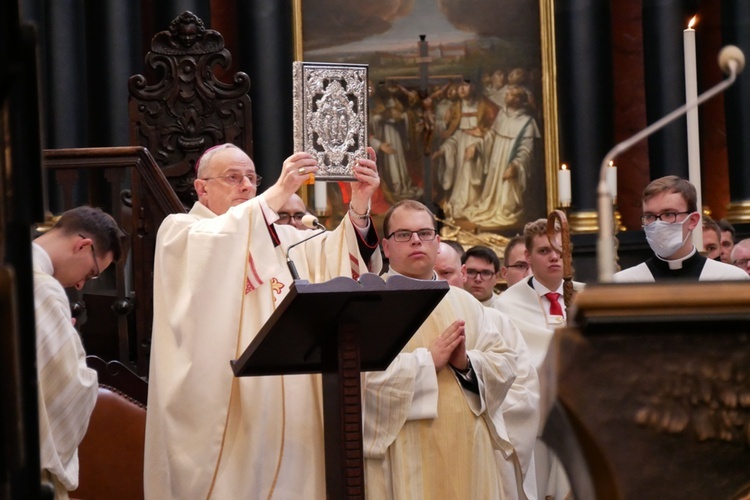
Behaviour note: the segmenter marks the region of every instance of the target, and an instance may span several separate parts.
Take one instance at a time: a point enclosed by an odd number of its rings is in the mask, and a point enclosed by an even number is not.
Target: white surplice
[[[538,281],[533,282],[539,291],[528,284],[534,276],[528,276],[504,291],[495,304],[495,308],[507,315],[520,331],[528,347],[531,360],[538,372],[540,379],[541,393],[545,393],[542,365],[545,359],[550,342],[556,328],[564,325],[564,317],[549,315],[549,301],[539,294],[547,291]],[[537,494],[539,498],[565,499],[570,493],[570,484],[560,461],[541,439],[537,439],[534,451],[535,468],[537,483]],[[546,419],[545,409],[541,408],[539,436]],[[583,283],[574,283],[574,289],[583,288]],[[560,304],[565,312],[565,305],[561,295]],[[561,288],[554,292],[561,293]]]
[[[511,328],[502,328],[502,334],[507,345],[517,353],[517,376],[502,404],[502,410],[509,438],[514,448],[514,454],[510,456],[500,453],[496,453],[503,476],[513,479],[517,489],[506,488],[506,496],[515,499],[537,500],[537,484],[535,466],[532,459],[540,420],[540,395],[539,380],[536,369],[531,360],[529,349],[519,330],[510,322]],[[498,315],[496,321],[504,326],[508,320],[506,315],[486,303],[496,304],[498,296],[493,294],[489,301],[482,302],[492,315]],[[503,485],[511,485],[510,481],[506,480]]]
[[[276,246],[267,225],[277,219],[261,195],[218,216],[198,202],[188,214],[169,215],[158,230],[154,275],[154,314],[145,456],[145,490],[147,499],[224,498],[296,498],[325,499],[325,486],[322,398],[319,374],[234,378],[229,361],[238,358],[288,292],[293,279],[287,267],[285,253],[290,244],[312,234],[289,226],[275,226],[281,244]],[[347,216],[338,228],[291,250],[291,256],[301,277],[319,283],[338,276],[357,277],[369,269],[358,251],[357,231]],[[380,254],[376,251],[372,260],[373,271],[380,269]]]
[[[97,373],[86,366],[85,353],[79,335],[72,324],[69,300],[62,286],[53,276],[54,269],[48,254],[38,244],[32,244],[36,337],[37,369],[39,389],[38,393],[41,469],[54,484],[56,500],[68,498],[67,491],[78,488],[79,465],[78,447],[85,435],[98,393]]]
[[[367,500],[389,499],[408,500],[451,498],[482,500],[504,498],[502,476],[496,463],[495,454],[498,449],[509,456],[514,451],[507,433],[501,406],[516,376],[516,354],[504,342],[498,328],[514,328],[506,318],[501,325],[470,293],[453,286],[386,371],[365,373],[363,386],[364,408],[364,444]],[[456,374],[448,365],[437,374],[428,348],[430,343],[458,318],[466,321],[466,349],[479,389],[479,395],[462,387]]]

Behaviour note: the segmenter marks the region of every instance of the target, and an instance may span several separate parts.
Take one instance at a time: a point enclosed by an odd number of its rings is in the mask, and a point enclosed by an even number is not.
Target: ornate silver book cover
[[[356,158],[367,158],[368,78],[367,65],[293,62],[294,151],[307,151],[316,158],[320,169],[315,176],[318,181],[354,180],[353,168]]]

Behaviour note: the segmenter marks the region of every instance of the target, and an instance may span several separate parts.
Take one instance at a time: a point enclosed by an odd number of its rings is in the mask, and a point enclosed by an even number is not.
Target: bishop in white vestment
[[[188,214],[170,215],[159,228],[154,276],[154,315],[145,457],[145,492],[149,499],[228,498],[325,499],[322,398],[320,375],[273,376],[234,378],[229,361],[238,358],[284,298],[293,281],[285,260],[289,246],[311,234],[290,226],[272,225],[283,202],[317,167],[311,156],[300,152],[286,160],[279,182],[260,196],[254,197],[257,180],[252,162],[242,151],[229,147],[214,153],[206,172],[199,166],[196,186],[200,199]],[[374,161],[362,160],[355,170],[360,183],[353,183],[352,214],[358,223],[367,222],[365,230],[356,229],[352,219],[346,216],[338,228],[291,250],[290,255],[301,277],[317,283],[338,276],[355,276],[380,267],[379,254],[375,251],[370,268],[359,249],[367,247],[361,235],[373,236],[371,224],[365,217],[367,201],[379,183]],[[227,185],[225,178],[240,173],[239,184]],[[369,248],[376,249],[376,236]]]

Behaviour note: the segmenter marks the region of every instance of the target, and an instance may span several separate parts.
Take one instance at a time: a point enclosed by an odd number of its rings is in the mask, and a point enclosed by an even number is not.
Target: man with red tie
[[[550,341],[555,329],[565,324],[566,312],[563,297],[563,267],[562,256],[555,248],[561,248],[561,234],[556,230],[553,246],[547,235],[547,220],[543,218],[529,223],[524,227],[525,257],[531,269],[532,275],[522,279],[499,296],[495,308],[507,314],[521,333],[528,346],[532,363],[540,374],[540,383],[543,384],[540,368],[544,361]],[[534,451],[539,498],[563,499],[569,494],[570,486],[562,466],[554,455],[541,440],[537,438],[537,445]],[[545,422],[540,422],[540,434]]]

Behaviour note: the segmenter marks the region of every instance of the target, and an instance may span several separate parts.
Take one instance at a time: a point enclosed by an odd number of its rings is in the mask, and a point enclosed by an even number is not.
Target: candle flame
[[[562,164],[561,169],[562,170],[567,170],[567,168],[568,168],[566,164]]]
[[[697,21],[697,15],[696,15],[689,21],[688,28],[688,29],[692,29],[696,23]]]
[[[609,167],[615,167],[614,162],[612,161],[609,162]]]

